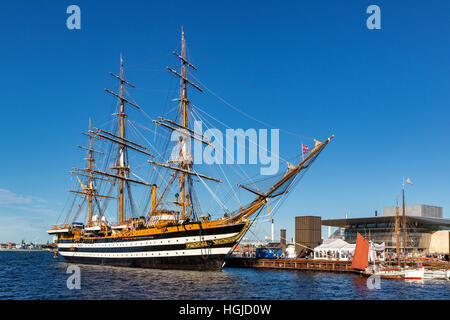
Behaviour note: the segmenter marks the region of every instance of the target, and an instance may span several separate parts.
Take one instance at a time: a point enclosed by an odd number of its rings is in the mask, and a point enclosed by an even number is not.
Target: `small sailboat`
[[[424,278],[425,269],[423,267],[415,268],[406,266],[402,267],[401,264],[399,252],[398,211],[398,200],[397,203],[397,214],[396,225],[398,266],[390,267],[379,267],[375,265],[375,260],[373,265],[369,267],[369,244],[365,238],[358,233],[354,257],[352,263],[352,268],[359,271],[361,275],[366,277],[377,276],[383,279],[412,280],[420,280]]]
[[[358,272],[363,276],[368,277],[376,275],[384,279],[404,279],[404,274],[397,268],[385,268],[379,269],[375,263],[369,266],[369,243],[362,235],[358,233],[357,236],[357,241],[354,256],[352,262],[351,268]]]
[[[437,280],[450,280],[450,270],[439,270],[425,269],[424,274],[424,279]]]
[[[352,263],[352,268],[357,271],[363,276],[369,277],[373,276],[377,276],[383,279],[423,280],[424,279],[443,279],[450,280],[450,270],[438,270],[434,269],[426,270],[421,263],[414,267],[406,265],[406,257],[404,267],[401,263],[400,244],[400,224],[398,200],[397,198],[395,226],[396,242],[397,266],[377,266],[374,261],[373,265],[369,267],[369,243],[358,233],[354,257]],[[404,192],[404,183],[402,187],[403,199],[403,238],[404,252],[406,252],[407,235],[406,226]]]
[[[420,280],[424,279],[424,274],[425,270],[424,267],[415,268],[411,268],[405,267],[406,268],[402,268],[401,271],[404,275],[404,279],[416,280]]]
[[[382,269],[374,274],[384,278],[396,279],[396,278],[408,280],[420,280],[424,278],[424,274],[425,270],[423,266],[415,267],[410,267],[405,264],[405,266],[401,267],[400,242],[400,238],[399,231],[400,227],[399,218],[399,211],[398,200],[397,198],[396,213],[395,226],[397,250],[397,260],[398,266],[393,268]],[[404,225],[404,237],[406,237],[405,233],[406,233]],[[403,222],[405,226],[405,219]],[[402,215],[405,217],[405,214]]]

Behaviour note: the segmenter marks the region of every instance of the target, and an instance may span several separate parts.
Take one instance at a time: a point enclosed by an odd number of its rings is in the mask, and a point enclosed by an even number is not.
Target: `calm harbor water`
[[[51,253],[43,251],[29,252],[0,252],[0,299],[32,299],[152,299],[177,300],[190,299],[213,300],[225,299],[274,300],[282,299],[295,300],[325,299],[329,300],[368,299],[402,300],[407,299],[450,300],[450,281],[397,281],[381,280],[380,289],[369,289],[364,278],[351,274],[301,272],[291,271],[274,271],[236,268],[226,268],[221,271],[186,271],[142,269],[80,265],[81,277],[81,288],[69,290],[67,286],[67,279],[71,274],[66,273],[68,266],[62,259],[54,260]]]

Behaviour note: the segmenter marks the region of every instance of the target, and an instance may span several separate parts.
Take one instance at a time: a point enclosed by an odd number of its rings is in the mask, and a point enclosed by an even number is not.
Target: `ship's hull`
[[[120,258],[116,259],[110,258],[74,257],[65,256],[64,258],[68,263],[103,265],[123,267],[153,268],[158,269],[175,269],[198,270],[219,270],[222,268],[226,255],[208,255],[204,257],[197,255],[186,257],[173,257],[151,258]]]
[[[223,266],[226,256],[231,252],[233,247],[245,231],[245,224],[240,224],[203,229],[200,236],[198,230],[188,230],[144,236],[131,236],[120,238],[106,238],[92,239],[86,238],[76,242],[72,240],[58,240],[58,250],[60,254],[66,261],[71,263],[105,265],[130,267],[173,269],[220,270]]]

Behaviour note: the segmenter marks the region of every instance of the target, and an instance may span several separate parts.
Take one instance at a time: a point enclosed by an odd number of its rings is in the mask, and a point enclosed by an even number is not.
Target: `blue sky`
[[[0,32],[2,40],[0,55],[2,75],[0,79],[2,116],[0,131],[2,146],[0,185],[0,241],[47,240],[46,228],[55,222],[64,206],[71,180],[68,172],[82,157],[76,146],[86,141],[79,133],[87,128],[89,116],[99,125],[111,119],[113,100],[104,93],[103,88],[115,89],[116,82],[107,73],[118,72],[119,55],[124,54],[127,78],[138,87],[131,95],[154,118],[166,109],[168,92],[174,80],[164,67],[178,65],[171,52],[179,49],[180,28],[182,24],[186,34],[189,57],[199,70],[194,74],[215,93],[252,116],[297,135],[280,132],[281,154],[287,159],[299,153],[301,143],[312,144],[312,138],[323,139],[335,133],[335,138],[275,215],[275,229],[286,228],[288,238],[293,237],[294,216],[317,215],[327,218],[370,216],[393,204],[401,191],[402,177],[409,177],[415,184],[407,188],[407,203],[444,206],[444,217],[449,207],[449,120],[450,28],[447,22],[450,5],[447,1],[229,1],[38,1],[4,2],[0,11]],[[240,115],[209,93],[203,95],[192,93],[191,100],[234,128],[265,128],[261,124]],[[81,9],[81,30],[67,30],[66,7],[76,3]],[[371,3],[381,7],[381,30],[368,30],[366,9]],[[262,234],[268,234],[271,227],[267,224]],[[150,126],[146,118],[139,121]]]

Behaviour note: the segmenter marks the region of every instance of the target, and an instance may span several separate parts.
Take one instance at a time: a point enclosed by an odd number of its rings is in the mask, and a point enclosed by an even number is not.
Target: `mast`
[[[120,57],[120,95],[121,99],[120,100],[120,111],[118,115],[119,127],[119,135],[123,140],[125,137],[125,132],[124,123],[125,115],[124,100],[123,102],[124,96],[124,82],[123,63],[122,54]],[[125,218],[124,205],[124,192],[123,194],[124,180],[119,178],[119,223],[122,224]],[[125,178],[125,169],[126,169],[124,161],[124,153],[125,149],[123,145],[119,145],[119,156],[117,166],[118,173],[121,177]]]
[[[406,259],[406,250],[407,242],[406,219],[405,200],[404,183],[403,181],[402,188],[402,194],[403,202],[402,207],[403,213],[402,211],[403,217],[403,222],[402,220],[403,230],[403,250],[405,261]],[[406,264],[406,261],[405,262]]]
[[[87,133],[81,132],[89,137],[89,147],[77,146],[80,148],[88,151],[88,158],[84,159],[88,161],[88,166],[84,169],[73,168],[76,170],[70,173],[77,175],[77,178],[82,188],[82,191],[72,190],[68,190],[71,192],[84,195],[88,201],[88,220],[87,225],[90,226],[92,225],[92,221],[94,210],[94,200],[96,200],[96,197],[109,198],[113,197],[98,194],[95,185],[95,179],[110,181],[96,176],[97,172],[94,167],[94,152],[101,154],[104,154],[101,152],[93,149],[93,141],[94,133],[92,129],[92,122],[89,118],[89,130]],[[87,186],[82,183],[78,175],[84,176],[88,178],[88,182]],[[101,214],[99,207],[99,213]]]
[[[398,199],[397,197],[396,212],[395,224],[396,240],[396,248],[398,265],[399,269],[401,267],[400,258],[400,250],[399,245],[400,247],[399,232],[399,212]]]
[[[190,187],[187,191],[186,189],[186,180],[189,179],[192,174],[199,176],[201,176],[191,170],[192,162],[186,157],[188,152],[186,143],[189,138],[197,139],[205,143],[209,143],[203,140],[203,136],[199,135],[189,128],[188,110],[190,102],[187,97],[187,85],[189,84],[201,92],[203,91],[198,86],[187,79],[187,66],[196,69],[186,58],[186,50],[184,32],[182,28],[181,33],[181,56],[175,52],[172,53],[181,60],[181,74],[167,66],[167,69],[179,77],[181,81],[180,98],[175,100],[180,101],[179,110],[179,115],[178,123],[170,121],[166,119],[162,119],[154,122],[172,130],[176,130],[179,128],[183,130],[182,136],[179,141],[180,152],[179,153],[179,167],[174,167],[160,164],[153,162],[152,163],[157,165],[161,165],[169,169],[172,169],[180,172],[179,185],[179,199],[174,203],[181,207],[180,211],[181,215],[179,219],[184,220],[189,218],[191,212],[187,213],[186,207],[192,206],[192,199]],[[175,128],[161,121],[169,122],[169,123],[178,127]]]
[[[93,156],[92,134],[91,136],[92,126],[91,119],[89,119],[89,146],[88,161],[89,177],[88,194],[89,216],[88,225],[92,225],[93,209],[93,195],[94,191],[93,176],[93,165],[94,161]]]
[[[186,73],[186,62],[185,43],[184,32],[182,28],[182,48],[181,46],[182,54],[182,73],[183,77],[182,82],[182,87],[180,101],[180,106],[182,114],[181,123],[186,129],[188,127],[187,110],[187,105],[188,101],[187,98]],[[181,219],[184,220],[185,218],[185,209],[186,205],[185,200],[185,185],[186,173],[182,170],[180,180],[180,195],[181,215]],[[183,148],[186,144],[180,146],[180,156],[182,160],[184,157]],[[181,168],[188,171],[188,166],[183,160],[181,163]],[[183,142],[185,143],[186,135],[183,135]]]
[[[118,192],[119,222],[122,225],[126,219],[126,213],[125,211],[126,205],[124,193],[125,182],[128,186],[128,182],[135,182],[147,185],[150,185],[128,178],[127,175],[129,168],[126,162],[125,152],[126,154],[126,148],[133,149],[142,153],[152,156],[152,155],[140,149],[146,149],[126,139],[125,124],[125,119],[127,115],[125,112],[125,102],[140,110],[139,106],[127,100],[124,95],[124,85],[126,84],[134,88],[134,85],[126,81],[124,78],[123,59],[121,54],[120,59],[120,76],[110,73],[114,77],[120,81],[120,94],[117,94],[107,89],[104,90],[116,97],[120,100],[120,108],[119,113],[113,114],[118,116],[118,135],[112,134],[103,130],[97,129],[96,135],[102,137],[119,145],[118,152],[118,158],[116,164],[109,169],[118,170],[116,175],[98,171],[96,173],[119,179]],[[104,135],[99,132],[101,132],[108,134]]]

